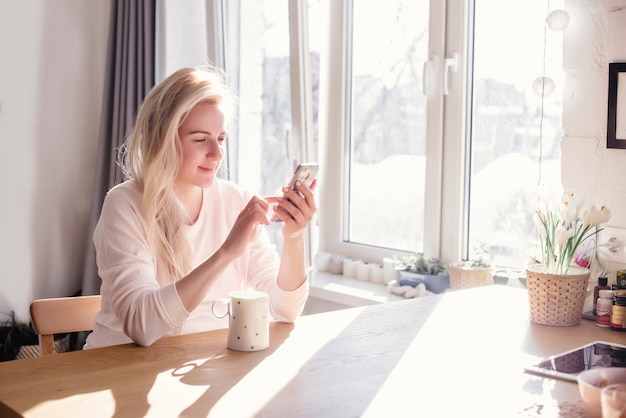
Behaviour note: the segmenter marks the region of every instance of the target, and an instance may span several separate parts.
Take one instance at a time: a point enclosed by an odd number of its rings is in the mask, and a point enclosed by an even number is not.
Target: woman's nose
[[[217,140],[213,141],[209,141],[208,143],[209,145],[206,153],[207,157],[212,157],[217,156],[222,157],[223,155],[223,147],[219,144]]]

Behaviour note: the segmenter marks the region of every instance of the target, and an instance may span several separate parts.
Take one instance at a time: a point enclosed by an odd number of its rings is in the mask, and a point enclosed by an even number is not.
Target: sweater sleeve
[[[179,298],[173,283],[161,283],[158,276],[158,268],[153,254],[148,244],[144,222],[139,210],[140,194],[129,188],[118,188],[112,190],[106,197],[98,224],[94,233],[94,243],[96,247],[98,270],[103,282],[103,301],[120,322],[124,333],[139,345],[150,345],[168,332],[182,324],[189,315]]]

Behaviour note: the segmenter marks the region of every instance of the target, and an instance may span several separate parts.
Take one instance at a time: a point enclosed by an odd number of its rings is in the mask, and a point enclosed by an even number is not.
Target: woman
[[[128,180],[110,190],[105,199],[100,218],[94,233],[98,269],[101,279],[102,308],[96,317],[93,332],[88,336],[85,349],[133,342],[147,347],[161,337],[227,327],[227,319],[218,319],[211,312],[212,301],[227,296],[229,291],[253,288],[270,294],[270,312],[275,319],[291,322],[301,313],[308,294],[304,252],[304,236],[306,227],[317,210],[312,191],[299,183],[294,190],[283,188],[283,196],[264,199],[249,195],[234,184],[216,177],[223,157],[227,132],[226,121],[234,106],[234,100],[219,72],[196,69],[181,69],[156,86],[147,96],[138,113],[135,127],[124,149],[124,164]],[[270,204],[274,206],[274,212],[283,222],[284,245],[280,259],[269,241],[263,225],[267,225]]]

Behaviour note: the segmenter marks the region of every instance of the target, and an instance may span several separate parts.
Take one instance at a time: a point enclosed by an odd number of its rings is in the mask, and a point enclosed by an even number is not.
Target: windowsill
[[[406,299],[404,297],[390,293],[386,285],[381,283],[376,283],[354,279],[331,273],[314,270],[310,272],[310,286],[309,295],[312,297],[352,307],[384,303]]]
[[[337,274],[333,274],[313,269],[310,273],[310,284],[309,297],[317,299],[346,307],[354,307],[405,300],[403,296],[390,293],[386,284],[363,281]],[[525,278],[524,271],[500,269],[494,277],[494,282],[497,284],[525,288],[525,285],[521,282],[521,278]]]

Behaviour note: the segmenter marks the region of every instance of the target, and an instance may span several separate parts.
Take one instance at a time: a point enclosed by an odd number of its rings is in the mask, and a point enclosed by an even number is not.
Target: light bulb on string
[[[569,14],[564,10],[560,9],[556,9],[549,13],[546,19],[546,22],[549,28],[555,31],[562,31],[568,26],[569,20]]]
[[[547,97],[551,95],[555,91],[556,85],[553,79],[549,77],[545,76],[540,76],[535,79],[532,84],[533,91],[540,97]]]

